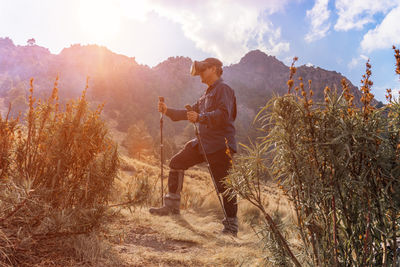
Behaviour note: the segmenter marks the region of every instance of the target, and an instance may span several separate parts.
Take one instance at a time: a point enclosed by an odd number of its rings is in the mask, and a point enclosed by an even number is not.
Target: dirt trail
[[[159,217],[150,215],[147,210],[143,209],[134,213],[124,212],[109,227],[109,239],[113,245],[113,249],[126,266],[256,266],[260,264],[259,260],[262,255],[257,238],[250,229],[241,229],[238,238],[223,235],[219,233],[221,226],[218,219],[213,216],[204,216],[188,211],[183,211],[180,216]]]

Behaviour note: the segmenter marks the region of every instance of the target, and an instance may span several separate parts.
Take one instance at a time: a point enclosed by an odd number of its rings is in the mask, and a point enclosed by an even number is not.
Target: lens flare
[[[115,38],[120,29],[121,23],[121,17],[117,14],[119,14],[119,6],[115,4],[111,1],[106,1],[102,0],[94,1],[90,0],[88,1],[82,1],[78,12],[80,21],[81,31],[90,38],[94,42],[102,42],[109,39]]]

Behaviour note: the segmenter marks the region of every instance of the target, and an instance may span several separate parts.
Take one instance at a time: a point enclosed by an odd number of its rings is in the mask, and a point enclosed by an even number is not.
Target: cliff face
[[[86,77],[90,76],[88,96],[94,102],[106,102],[106,112],[113,115],[119,123],[121,129],[125,129],[131,124],[140,119],[152,123],[157,120],[158,114],[154,110],[159,95],[165,96],[167,103],[174,107],[182,107],[188,103],[193,103],[202,93],[206,87],[199,78],[190,76],[189,71],[192,60],[186,57],[171,57],[152,68],[137,63],[134,58],[114,53],[106,48],[95,45],[80,46],[76,45],[63,49],[61,53],[57,55],[51,54],[48,49],[36,45],[20,46],[15,46],[10,38],[0,38],[0,96],[6,96],[8,91],[17,85],[26,91],[29,89],[29,81],[30,77],[35,77],[35,91],[37,95],[48,95],[51,91],[55,78],[59,75],[59,91],[61,97],[74,98],[81,93],[85,87]],[[258,50],[247,53],[237,64],[224,67],[223,79],[235,90],[238,99],[239,109],[239,116],[238,127],[247,128],[258,110],[273,94],[283,94],[287,92],[287,82],[289,75],[289,67],[284,64],[273,56],[269,56]],[[295,83],[298,83],[298,77],[303,77],[304,81],[312,80],[312,88],[317,98],[323,98],[323,89],[328,86],[334,89],[337,85],[340,92],[340,81],[344,76],[334,71],[329,71],[316,67],[299,66],[295,76]],[[357,88],[348,81],[350,87],[357,99],[361,96]],[[156,131],[156,127],[149,126],[150,130]]]
[[[285,65],[274,57],[267,55],[259,50],[255,50],[248,53],[243,57],[239,63],[227,67],[224,74],[225,80],[229,81],[237,90],[239,94],[248,100],[252,99],[257,102],[255,97],[259,96],[259,102],[254,107],[264,104],[266,100],[274,94],[284,94],[288,92],[287,83],[289,76],[289,67]],[[333,90],[337,89],[341,93],[341,80],[345,78],[351,91],[355,96],[355,103],[359,104],[359,100],[361,96],[361,92],[346,77],[335,71],[329,71],[318,67],[306,66],[304,65],[297,68],[296,74],[294,76],[295,85],[299,85],[299,79],[301,76],[308,90],[308,80],[312,80],[311,88],[314,92],[315,98],[321,100],[324,98],[323,90],[327,86]],[[375,99],[373,104],[379,104]]]
[[[48,69],[47,65],[51,62],[53,62],[56,56],[51,54],[48,49],[36,45],[28,46],[15,46],[10,38],[0,38],[0,78],[0,94],[10,89],[7,86],[3,87],[1,85],[4,80],[22,81],[29,81],[30,77],[46,77],[48,74]]]

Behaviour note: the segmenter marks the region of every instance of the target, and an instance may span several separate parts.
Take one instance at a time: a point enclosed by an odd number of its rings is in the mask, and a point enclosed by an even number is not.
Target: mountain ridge
[[[94,102],[106,102],[105,113],[117,121],[119,129],[126,131],[129,126],[140,120],[144,120],[149,127],[149,131],[155,136],[159,130],[154,122],[159,117],[155,107],[159,95],[164,96],[169,106],[178,108],[193,102],[202,94],[206,87],[198,78],[190,75],[189,70],[193,60],[188,57],[180,56],[170,57],[153,67],[137,63],[135,58],[115,53],[104,46],[76,44],[64,49],[58,54],[53,54],[46,48],[37,45],[17,46],[8,38],[0,38],[0,97],[10,98],[10,90],[14,89],[26,97],[29,89],[29,81],[31,77],[35,78],[34,84],[36,95],[41,96],[49,95],[53,87],[55,78],[59,76],[59,88],[60,98],[75,98],[85,89],[86,77],[90,76],[89,83],[88,99]],[[245,54],[238,63],[223,67],[223,79],[234,89],[238,100],[239,114],[237,125],[238,129],[239,140],[245,140],[247,135],[254,135],[251,125],[255,115],[262,106],[275,94],[283,95],[287,92],[287,83],[290,68],[273,56],[268,55],[259,50],[253,50]],[[345,78],[353,94],[359,99],[361,95],[360,91],[346,77],[335,71],[330,71],[317,67],[311,67],[303,65],[298,67],[294,78],[296,85],[300,76],[306,81],[312,79],[312,88],[317,99],[323,99],[323,89],[327,86],[333,87],[340,86],[341,79]],[[181,134],[186,124],[179,123],[170,129],[172,136]]]

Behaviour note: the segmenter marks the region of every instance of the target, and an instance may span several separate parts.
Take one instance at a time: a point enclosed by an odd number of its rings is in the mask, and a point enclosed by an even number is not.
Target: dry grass
[[[36,101],[33,95],[33,80],[32,78],[29,99],[29,110],[25,117],[22,116],[21,121],[0,117],[0,266],[30,266],[55,265],[68,266],[70,262],[82,262],[79,252],[79,242],[86,240],[88,234],[97,232],[106,215],[106,211],[114,178],[117,173],[119,160],[116,147],[109,136],[100,117],[102,106],[93,111],[89,109],[85,96],[86,89],[78,100],[68,102],[63,109],[59,104],[57,92],[57,79],[55,83],[52,94],[48,99]],[[92,248],[101,247],[101,242],[93,242]],[[97,249],[98,255],[103,254],[102,250]]]
[[[258,210],[245,202],[239,204],[238,214],[240,226],[238,238],[224,236],[219,233],[222,228],[220,221],[223,216],[206,168],[199,167],[186,171],[182,198],[181,215],[164,217],[153,216],[148,213],[148,206],[160,204],[160,198],[159,167],[152,162],[148,163],[122,156],[123,164],[125,171],[121,171],[116,187],[118,194],[114,201],[122,203],[127,201],[128,194],[135,195],[138,188],[149,190],[142,193],[141,202],[134,201],[128,205],[121,206],[119,216],[107,226],[106,236],[114,251],[122,262],[128,266],[275,266],[263,258],[268,257],[268,251],[263,251],[261,242],[254,232],[254,226],[263,224],[262,217]],[[266,193],[265,202],[268,210],[274,211],[285,223],[290,224],[294,221],[286,200],[284,200],[278,190],[272,186],[265,187]]]
[[[110,241],[115,244],[114,249],[127,264],[131,266],[153,266],[157,265],[164,266],[237,266],[242,264],[245,266],[255,266],[261,256],[261,252],[258,248],[254,235],[250,232],[241,233],[240,238],[236,239],[224,236],[220,236],[219,231],[221,226],[216,219],[214,214],[202,215],[188,211],[179,216],[174,216],[162,218],[152,216],[145,209],[138,212],[131,213],[124,211],[122,213],[123,217],[110,226]]]

